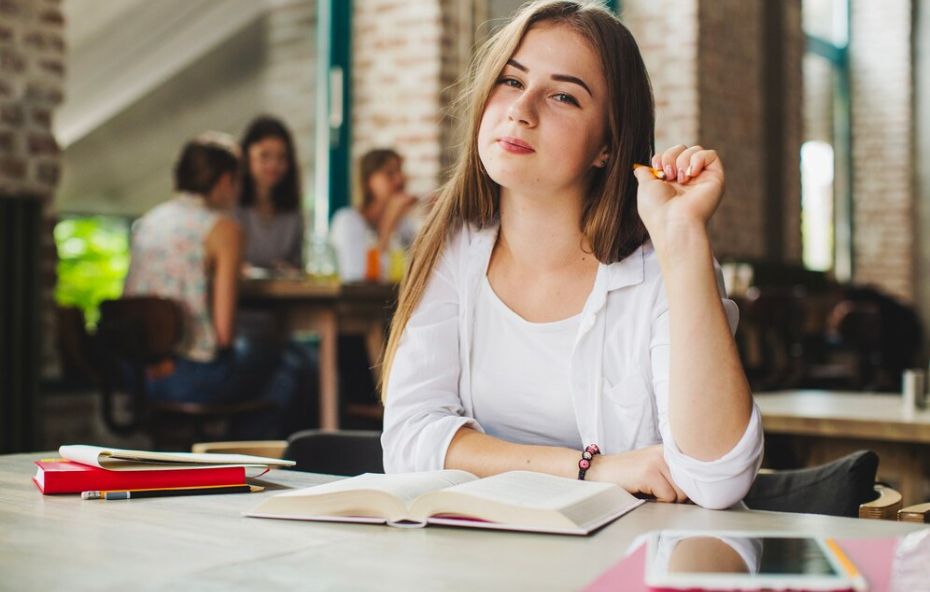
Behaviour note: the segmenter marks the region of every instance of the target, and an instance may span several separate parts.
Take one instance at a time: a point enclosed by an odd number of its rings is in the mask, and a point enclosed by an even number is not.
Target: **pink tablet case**
[[[898,537],[880,538],[838,539],[838,543],[863,574],[870,586],[870,592],[888,592],[890,588],[891,570],[894,553],[899,541]],[[644,581],[645,575],[646,545],[644,544],[609,568],[583,590],[587,592],[615,592],[619,590],[626,592],[650,592]]]

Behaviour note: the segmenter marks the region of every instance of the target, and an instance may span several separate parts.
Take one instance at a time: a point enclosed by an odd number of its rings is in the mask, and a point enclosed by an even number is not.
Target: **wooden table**
[[[385,339],[385,329],[397,297],[397,290],[395,285],[362,283],[356,284],[319,283],[303,280],[280,279],[244,280],[240,287],[240,302],[244,307],[270,310],[278,317],[280,326],[289,333],[297,331],[314,331],[319,337],[320,401],[321,428],[334,429],[339,428],[339,396],[337,338],[340,333],[361,333],[365,336],[366,344],[372,364],[378,363]]]
[[[868,448],[876,451],[880,456],[879,479],[890,483],[902,493],[905,505],[920,503],[930,498],[930,410],[906,410],[902,408],[900,394],[804,390],[757,393],[754,397],[762,412],[767,448],[778,445],[805,466],[820,464],[859,449]]]
[[[376,525],[321,523],[246,518],[241,515],[274,490],[262,494],[160,498],[117,502],[83,501],[77,496],[42,496],[31,482],[32,461],[44,456],[38,453],[0,456],[0,589],[19,590],[228,590],[306,589],[311,590],[578,590],[620,559],[636,536],[660,528],[796,531],[841,537],[902,535],[925,527],[921,525],[882,521],[749,511],[710,511],[695,506],[648,503],[587,538],[438,527],[403,529]],[[328,476],[274,470],[265,480],[279,487],[303,487],[332,480]]]

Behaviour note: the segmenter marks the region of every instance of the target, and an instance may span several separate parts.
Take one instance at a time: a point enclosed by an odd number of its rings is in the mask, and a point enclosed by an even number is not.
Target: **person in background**
[[[301,198],[295,151],[291,134],[281,120],[268,116],[260,116],[249,124],[241,141],[243,157],[242,185],[236,214],[245,236],[244,261],[248,266],[277,269],[300,269],[302,265],[304,223],[300,206]]]
[[[331,227],[330,240],[337,254],[340,276],[343,281],[357,281],[365,278],[369,252],[375,248],[379,254],[388,253],[391,248],[398,247],[405,250],[412,244],[416,229],[409,215],[418,202],[417,198],[406,192],[406,178],[403,172],[403,159],[394,149],[375,149],[364,154],[359,163],[358,184],[361,195],[361,203],[356,207],[341,208],[334,216]]]
[[[243,234],[232,213],[239,191],[239,165],[238,148],[232,138],[213,131],[186,143],[174,168],[175,196],[147,213],[134,224],[131,245],[131,260],[123,295],[153,295],[172,299],[180,303],[184,312],[184,336],[172,360],[147,377],[147,393],[154,400],[220,403],[265,398],[272,403],[271,409],[262,415],[243,419],[243,425],[234,428],[236,437],[284,437],[292,430],[285,420],[292,411],[302,369],[299,364],[270,349],[243,354],[234,347],[237,306],[237,291],[243,247]]]

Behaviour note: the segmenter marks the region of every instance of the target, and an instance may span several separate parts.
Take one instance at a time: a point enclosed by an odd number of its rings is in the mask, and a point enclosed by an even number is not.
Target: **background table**
[[[312,331],[319,336],[320,402],[321,428],[334,429],[339,427],[339,400],[337,336],[341,333],[361,333],[364,337],[371,362],[376,368],[374,377],[377,384],[377,367],[385,339],[385,329],[390,318],[397,295],[397,287],[389,284],[364,283],[352,284],[324,283],[287,279],[243,280],[240,289],[240,303],[245,308],[267,310],[275,315],[282,330],[289,334],[302,331]]]
[[[805,466],[820,464],[859,449],[874,449],[880,456],[879,479],[889,482],[901,492],[905,505],[920,503],[930,498],[930,410],[915,411],[902,409],[900,394],[806,390],[757,393],[754,397],[762,412],[768,457],[780,455],[789,459],[780,462],[790,462]]]
[[[388,590],[575,590],[581,588],[622,557],[632,541],[643,532],[663,528],[797,531],[842,537],[899,535],[925,527],[920,525],[880,521],[744,511],[710,511],[695,506],[648,503],[588,537],[532,534],[432,526],[422,529],[405,529],[374,525],[323,523],[246,518],[241,515],[271,493],[161,498],[109,502],[80,500],[77,496],[42,496],[30,480],[38,454],[0,456],[0,589],[19,590],[225,590],[229,589]],[[325,482],[334,477],[276,470],[266,480],[284,486],[305,486]]]

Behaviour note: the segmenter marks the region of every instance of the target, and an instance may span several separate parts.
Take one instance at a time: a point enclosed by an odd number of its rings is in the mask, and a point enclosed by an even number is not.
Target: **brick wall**
[[[783,185],[784,190],[782,206],[783,256],[786,261],[802,261],[800,150],[803,139],[803,90],[804,86],[802,62],[805,48],[805,41],[801,23],[801,0],[791,0],[781,2],[783,9],[782,18],[784,39],[782,63],[783,93],[783,126],[782,147],[784,158],[782,163]]]
[[[718,257],[770,257],[764,232],[773,222],[780,231],[779,257],[789,260],[800,260],[800,180],[799,176],[801,57],[800,3],[796,0],[781,3],[784,46],[780,64],[784,95],[779,97],[784,128],[780,141],[782,160],[778,169],[783,183],[782,206],[775,221],[766,216],[766,175],[768,170],[766,108],[762,76],[766,65],[762,39],[766,22],[762,0],[696,0],[675,1],[626,0],[621,17],[637,39],[652,80],[656,103],[656,144],[658,151],[678,143],[703,145],[719,151],[727,169],[727,194],[709,227]]]
[[[408,176],[408,190],[417,195],[433,191],[440,181],[442,161],[441,125],[444,105],[443,82],[450,77],[449,64],[443,65],[443,43],[451,43],[444,33],[443,4],[450,20],[453,16],[449,11],[452,3],[445,0],[422,0],[415,2],[400,0],[366,0],[353,3],[353,81],[352,146],[353,170],[361,155],[372,148],[393,147],[405,157],[405,171]]]
[[[693,145],[699,142],[699,97],[697,81],[698,65],[698,0],[627,0],[622,3],[623,10],[620,16],[637,41],[652,82],[656,106],[656,147],[659,151],[679,143]]]
[[[727,195],[711,222],[711,230],[718,256],[735,255],[759,258],[766,256],[765,229],[766,195],[762,181],[765,174],[765,140],[762,65],[762,8],[759,1],[721,0],[711,3],[701,1],[699,10],[698,89],[700,108],[700,140],[702,144],[717,149],[726,167]]]
[[[64,21],[58,0],[0,0],[0,193],[29,195],[43,202],[45,227],[40,239],[43,256],[41,274],[42,290],[43,334],[53,335],[53,291],[55,280],[55,252],[51,231],[53,222],[52,197],[59,178],[60,157],[58,145],[51,133],[51,120],[54,109],[62,101],[65,49],[62,34]],[[50,340],[46,339],[43,346],[42,365],[44,374],[53,373],[56,363]]]
[[[914,290],[915,232],[915,203],[913,193],[912,123],[913,119],[911,34],[911,2],[907,0],[891,0],[882,3],[852,2],[850,60],[852,84],[853,186],[854,214],[854,282],[874,284],[908,301],[913,299]]]

